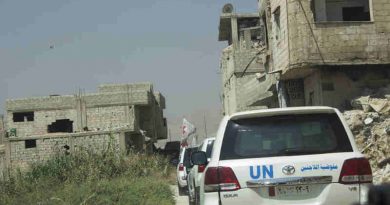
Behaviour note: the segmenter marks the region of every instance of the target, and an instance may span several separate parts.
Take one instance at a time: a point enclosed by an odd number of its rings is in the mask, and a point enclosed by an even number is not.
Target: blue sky
[[[0,113],[4,113],[4,104],[6,99],[54,94],[72,94],[80,88],[93,93],[99,84],[112,83],[153,82],[155,89],[165,94],[167,102],[166,116],[173,117],[183,116],[197,109],[220,108],[219,96],[221,88],[220,77],[218,73],[220,52],[226,43],[217,41],[219,17],[224,3],[233,3],[237,12],[256,12],[257,0],[166,0],[162,1],[152,0],[38,0],[31,1],[11,0],[0,0]],[[50,49],[50,45],[54,45],[54,49]]]

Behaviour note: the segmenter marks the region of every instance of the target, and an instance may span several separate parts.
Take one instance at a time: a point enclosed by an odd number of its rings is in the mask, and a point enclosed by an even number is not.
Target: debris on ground
[[[390,181],[390,126],[390,101],[388,97],[380,98],[376,98],[368,96],[362,96],[364,97],[357,98],[351,101],[351,104],[354,110],[345,111],[344,116],[352,131],[355,137],[355,140],[359,149],[369,160],[372,167],[374,184],[389,183]]]

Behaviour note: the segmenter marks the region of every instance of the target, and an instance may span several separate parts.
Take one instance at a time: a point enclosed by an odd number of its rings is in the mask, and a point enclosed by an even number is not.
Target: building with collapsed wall
[[[219,41],[225,41],[229,45],[222,51],[220,67],[221,71],[223,92],[221,97],[222,101],[224,114],[231,114],[238,111],[256,109],[263,107],[277,107],[277,99],[274,91],[275,79],[273,75],[266,75],[266,69],[264,66],[262,55],[267,51],[266,37],[263,35],[265,27],[261,22],[258,13],[238,14],[233,12],[232,4],[228,4],[223,8],[223,12],[220,17],[219,30]]]
[[[47,159],[59,152],[69,153],[82,147],[91,148],[96,151],[102,150],[112,145],[119,151],[125,151],[131,149],[139,151],[151,151],[153,143],[160,139],[167,139],[167,127],[163,112],[165,108],[165,97],[160,93],[154,91],[151,83],[140,83],[138,84],[116,84],[99,86],[98,93],[89,94],[79,93],[75,95],[53,95],[46,97],[6,100],[6,117],[5,121],[7,133],[6,144],[9,155],[9,162],[11,166],[23,166],[31,162]]]
[[[274,75],[277,80],[276,85],[280,107],[292,106],[323,105],[336,107],[342,110],[351,108],[350,100],[360,96],[370,95],[383,96],[390,92],[384,88],[390,84],[390,0],[375,1],[371,0],[259,0],[259,7],[260,18],[266,27],[266,34],[268,51],[264,64],[269,70],[270,75]]]
[[[6,157],[6,152],[4,142],[5,133],[4,124],[4,120],[3,115],[0,115],[0,177],[2,177],[4,172],[6,169],[7,162]]]

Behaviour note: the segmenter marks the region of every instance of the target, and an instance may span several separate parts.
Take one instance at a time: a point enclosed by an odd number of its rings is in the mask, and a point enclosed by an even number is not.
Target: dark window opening
[[[344,0],[313,0],[311,4],[311,8],[313,12],[315,21],[319,22],[334,21],[370,21],[371,19],[370,14],[371,10],[370,5],[370,0],[348,0],[350,1]]]
[[[71,121],[68,119],[65,119],[61,120],[57,120],[50,125],[48,125],[48,132],[51,133],[61,132],[72,133],[73,131],[73,121]]]
[[[262,27],[259,18],[241,18],[237,20],[240,45],[242,47],[250,48],[264,44],[263,40],[264,42],[262,31]]]
[[[20,112],[18,113],[13,113],[13,122],[21,122],[30,121],[34,121],[34,112]]]
[[[264,25],[263,34],[264,32],[265,43],[267,48],[269,48],[268,35],[267,20],[265,15],[262,16],[262,21]]]
[[[334,91],[335,90],[334,85],[333,83],[322,83],[322,90],[325,91]]]
[[[280,18],[280,7],[276,8],[276,9],[273,14],[274,18],[275,33],[274,33],[276,41],[277,39],[278,41],[281,37]]]
[[[25,140],[25,147],[26,149],[31,148],[35,148],[36,146],[36,140]]]
[[[344,21],[370,21],[370,16],[369,12],[365,12],[364,9],[364,7],[344,7],[346,8],[342,8],[343,20]]]
[[[165,128],[167,125],[167,119],[165,118],[163,118],[163,124]]]
[[[308,105],[311,106],[315,105],[314,104],[314,92],[310,92],[309,95],[309,101]]]

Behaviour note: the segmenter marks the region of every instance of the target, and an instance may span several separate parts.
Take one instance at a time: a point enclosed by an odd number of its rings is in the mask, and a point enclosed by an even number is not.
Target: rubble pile
[[[378,98],[367,96],[361,97],[351,101],[351,104],[354,110],[346,111],[344,112],[344,116],[352,131],[355,137],[355,140],[359,149],[369,160],[372,168],[374,179],[373,178],[375,184],[390,182],[390,127],[390,96],[386,94],[383,98]]]

